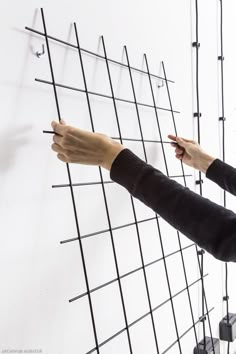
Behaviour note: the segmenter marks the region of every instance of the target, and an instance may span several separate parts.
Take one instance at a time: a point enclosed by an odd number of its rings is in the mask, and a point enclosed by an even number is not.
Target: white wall
[[[195,5],[186,0],[142,1],[50,1],[9,1],[0,4],[1,48],[0,84],[1,110],[1,151],[0,156],[1,180],[0,189],[1,241],[0,350],[41,350],[45,354],[84,353],[95,347],[88,304],[85,297],[69,304],[68,300],[86,291],[78,241],[61,245],[60,240],[77,237],[69,188],[51,189],[54,184],[68,183],[65,166],[51,149],[52,136],[42,134],[42,129],[50,129],[51,120],[57,117],[52,87],[35,82],[34,77],[51,80],[47,55],[39,59],[35,55],[44,42],[43,38],[26,31],[25,25],[43,31],[39,7],[44,6],[48,33],[75,44],[72,22],[77,21],[82,47],[100,53],[102,48],[99,36],[104,35],[109,56],[117,60],[124,60],[123,44],[127,45],[132,66],[144,67],[143,53],[147,53],[151,72],[160,73],[160,61],[164,59],[168,77],[177,83],[170,85],[174,108],[182,112],[176,118],[178,133],[186,137],[196,137],[196,125],[192,118],[194,93],[192,80],[194,65],[194,53],[190,44],[194,38],[192,18]],[[202,126],[202,146],[211,153],[220,156],[220,130],[218,104],[219,71],[218,54],[218,0],[199,3],[201,48],[200,75]],[[235,5],[232,0],[225,3],[225,41],[226,73],[227,161],[234,164],[235,114],[234,92],[235,62],[235,51],[232,47],[233,42]],[[109,233],[83,240],[90,289],[116,277]],[[99,342],[104,340],[124,326],[117,283],[94,294],[93,299]],[[74,187],[78,211],[81,235],[108,227],[101,187]],[[222,298],[224,289],[224,264],[206,254],[205,271],[210,273],[206,281],[208,307],[216,307],[211,314],[212,333],[218,337],[218,323],[225,314]],[[56,81],[83,89],[78,53],[74,50],[50,41]],[[58,90],[61,113],[66,123],[91,130],[85,96],[78,92]],[[122,281],[129,323],[148,310],[142,271]],[[121,275],[141,264],[135,229],[114,232]],[[112,227],[134,221],[128,193],[119,185],[106,185]],[[96,131],[118,136],[112,102],[94,96],[91,100]],[[111,94],[104,62],[84,54],[84,59],[88,85],[91,90]],[[154,314],[161,353],[176,339],[169,303]],[[131,336],[135,354],[155,353],[149,318],[132,327]],[[153,307],[169,296],[162,267],[160,263],[147,270]],[[145,263],[159,257],[158,236],[151,222],[140,226]],[[123,136],[137,137],[137,124],[135,110],[126,104],[118,104],[119,114]],[[116,95],[132,99],[127,70],[111,64],[111,71]],[[174,300],[180,335],[191,326],[188,298],[185,293]],[[71,165],[72,182],[99,181],[98,168],[75,165]],[[184,287],[179,255],[167,262],[173,294]],[[158,138],[154,113],[149,109],[139,109],[146,139]],[[125,333],[101,348],[101,353],[124,354],[129,353]],[[178,249],[176,232],[161,220],[164,246],[166,254]],[[134,72],[135,83],[140,101],[151,103],[147,78]],[[189,283],[197,279],[199,275],[193,249],[184,252]],[[161,152],[155,144],[148,146],[149,162],[165,172]],[[204,178],[204,195],[222,204],[222,194],[217,186]],[[170,113],[160,112],[159,116],[164,141],[169,133],[174,133]],[[197,285],[191,288],[195,320],[201,313],[201,288]],[[235,264],[230,264],[230,281],[231,312],[236,312]],[[171,147],[166,147],[170,175],[181,174],[180,166],[176,162]],[[194,335],[192,331],[181,340],[183,354],[190,353],[195,345]],[[157,90],[157,82],[153,81],[159,106],[169,107],[165,89]],[[136,201],[138,220],[153,216],[153,212]],[[142,157],[142,150],[137,144],[125,144]],[[235,201],[228,196],[229,206],[235,211]],[[194,188],[194,178],[188,178],[188,187]],[[199,342],[202,338],[202,327],[198,326]],[[189,244],[189,240],[181,235],[183,245]],[[168,353],[179,353],[176,345]],[[108,172],[103,171],[104,179],[109,180]],[[226,347],[222,344],[222,353],[226,353]],[[194,171],[186,168],[186,173]]]

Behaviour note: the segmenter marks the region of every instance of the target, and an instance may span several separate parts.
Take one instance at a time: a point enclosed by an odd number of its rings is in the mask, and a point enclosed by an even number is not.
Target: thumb
[[[176,141],[178,144],[180,146],[184,148],[188,146],[186,145],[189,144],[182,139],[183,138],[177,137],[176,136]]]
[[[60,121],[60,124],[66,125],[66,123],[62,118]]]

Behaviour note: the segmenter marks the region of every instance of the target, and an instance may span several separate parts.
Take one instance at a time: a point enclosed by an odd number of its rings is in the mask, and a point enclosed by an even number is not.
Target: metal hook
[[[37,51],[36,54],[36,55],[39,59],[41,56],[45,54],[45,47],[43,43],[42,45],[42,52]]]
[[[160,80],[158,84],[158,88],[161,88],[165,86],[165,81],[164,80]]]

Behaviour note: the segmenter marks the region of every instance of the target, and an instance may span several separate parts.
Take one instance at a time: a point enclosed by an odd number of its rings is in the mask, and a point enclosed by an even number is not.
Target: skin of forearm
[[[106,153],[105,153],[103,161],[101,165],[101,166],[109,171],[110,171],[111,167],[113,162],[117,156],[117,155],[126,147],[121,144],[113,140],[111,142],[107,143]]]
[[[209,167],[213,162],[216,158],[209,155],[205,153],[205,154],[202,155],[200,159],[199,166],[198,170],[205,174],[206,174],[207,170]]]

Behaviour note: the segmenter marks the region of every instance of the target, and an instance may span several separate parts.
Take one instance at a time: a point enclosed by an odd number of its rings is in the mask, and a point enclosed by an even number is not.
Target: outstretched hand
[[[171,146],[175,147],[175,150],[176,158],[180,160],[187,165],[196,169],[204,173],[206,173],[207,170],[210,165],[215,159],[216,158],[212,157],[206,153],[196,141],[178,137],[174,135],[168,134],[168,138],[174,141],[171,145]]]
[[[52,121],[51,125],[54,131],[52,148],[57,154],[58,159],[64,162],[71,163],[77,163],[81,164],[101,166],[110,171],[113,162],[116,156],[126,147],[104,134],[92,132],[80,129],[66,124],[65,120],[61,120],[60,123]],[[172,140],[171,146],[176,148],[175,149],[176,158],[180,160],[187,165],[205,173],[210,165],[215,159],[215,158],[207,154],[196,141],[178,137],[169,133],[168,138]]]
[[[118,154],[124,147],[123,145],[115,141],[106,135],[99,133],[95,133],[77,128],[66,124],[65,120],[61,120],[60,123],[52,121],[51,125],[55,133],[52,138],[54,142],[51,147],[54,151],[58,153],[57,156],[62,162],[75,163],[101,166],[109,170],[110,170],[113,161]]]

